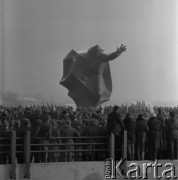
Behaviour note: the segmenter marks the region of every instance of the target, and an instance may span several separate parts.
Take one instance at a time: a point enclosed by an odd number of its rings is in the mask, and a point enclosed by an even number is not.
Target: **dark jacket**
[[[146,137],[146,135],[149,129],[147,123],[147,121],[145,119],[141,118],[138,117],[136,120],[136,143],[139,144],[145,143]]]
[[[128,143],[135,143],[135,133],[136,127],[135,122],[132,118],[128,117],[126,117],[123,122],[126,130],[127,130],[127,137]]]
[[[160,119],[159,121],[156,117],[151,117],[148,121],[149,132],[148,135],[149,144],[150,148],[160,148],[160,143],[162,140],[160,135],[162,127],[161,123]]]
[[[125,128],[123,122],[121,119],[120,114],[116,112],[113,112],[108,115],[107,124],[108,131],[109,133],[113,132],[116,136],[119,136],[122,130],[123,131]]]
[[[168,119],[166,122],[166,127],[167,137],[168,141],[170,139],[178,139],[178,123],[176,119],[172,118],[173,119]]]

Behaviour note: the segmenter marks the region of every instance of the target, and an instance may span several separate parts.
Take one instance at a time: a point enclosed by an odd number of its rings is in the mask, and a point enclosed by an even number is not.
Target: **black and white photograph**
[[[178,179],[178,173],[178,0],[172,0],[42,0],[0,0],[0,180],[14,179],[19,180],[29,179],[34,180],[88,180],[123,179]]]

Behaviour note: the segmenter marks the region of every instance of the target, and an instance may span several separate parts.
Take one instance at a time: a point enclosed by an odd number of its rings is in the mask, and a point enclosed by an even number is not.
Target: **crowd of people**
[[[112,106],[100,107],[96,109],[92,108],[76,108],[75,110],[71,107],[52,105],[43,105],[27,107],[0,107],[0,137],[7,137],[9,131],[14,130],[16,131],[17,137],[23,137],[26,130],[31,131],[31,159],[35,162],[48,162],[71,161],[80,161],[103,160],[109,156],[108,149],[108,138],[89,138],[91,137],[104,136],[108,137],[112,131],[116,136],[115,140],[121,144],[121,138],[124,130],[127,130],[127,134],[128,160],[137,160],[163,158],[178,159],[178,124],[177,119],[178,107],[153,107],[151,110],[150,107],[140,105],[120,106]],[[5,156],[0,153],[0,163],[8,163],[8,154]],[[17,159],[19,163],[24,162],[23,153],[17,153]],[[4,140],[0,139],[0,151],[8,150],[2,145]],[[23,147],[21,146],[17,147],[18,152],[23,151]],[[93,149],[103,149],[103,151],[93,151]],[[76,146],[71,144],[77,143],[79,144]],[[63,144],[66,146],[59,146]],[[73,151],[75,150],[82,150],[80,151]],[[38,137],[44,137],[41,139]],[[97,143],[101,143],[98,146]],[[158,157],[158,151],[160,152]],[[170,153],[164,153],[168,151]]]
[[[166,111],[162,108],[156,108],[156,107],[147,113],[140,113],[136,116],[129,113],[126,113],[125,117],[121,118],[119,112],[119,106],[115,106],[112,113],[108,114],[108,127],[109,131],[113,132],[115,135],[119,137],[124,129],[127,130],[127,142],[128,160],[141,160],[148,159],[152,160],[169,158],[170,159],[178,159],[178,127],[177,110],[176,108],[170,109]],[[148,153],[145,155],[146,151]],[[158,154],[159,151],[159,156]]]

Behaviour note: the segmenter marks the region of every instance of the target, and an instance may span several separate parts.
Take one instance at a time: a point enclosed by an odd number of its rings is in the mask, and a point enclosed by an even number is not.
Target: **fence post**
[[[128,131],[124,130],[123,138],[122,149],[122,159],[125,160],[123,164],[123,170],[126,176],[127,172],[127,132]]]
[[[25,133],[24,140],[24,144],[25,144],[24,148],[24,152],[25,166],[25,174],[24,178],[30,178],[30,131],[28,131]]]
[[[110,139],[110,159],[111,157],[114,161],[115,157],[115,137],[114,133],[111,132]]]
[[[12,169],[11,174],[11,179],[16,179],[16,131],[12,130],[10,134],[10,149],[11,163],[11,171]]]

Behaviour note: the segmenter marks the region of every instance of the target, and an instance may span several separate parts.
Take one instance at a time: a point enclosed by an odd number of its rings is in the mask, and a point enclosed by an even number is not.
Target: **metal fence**
[[[75,137],[62,137],[56,138],[56,137],[48,139],[41,137],[31,139],[31,131],[24,132],[24,137],[16,137],[16,131],[9,131],[7,137],[0,138],[0,152],[1,156],[6,157],[1,154],[5,154],[7,158],[7,162],[11,165],[11,173],[10,177],[15,180],[16,176],[16,164],[21,163],[25,164],[25,178],[30,178],[30,163],[33,162],[44,162],[42,163],[49,162],[53,162],[55,161],[50,161],[50,157],[54,157],[58,160],[54,162],[58,162],[65,161],[63,162],[80,161],[103,161],[107,158],[114,158],[112,159],[118,158],[117,156],[119,153],[119,158],[127,159],[127,131],[124,131],[121,141],[118,141],[112,132],[109,137],[107,136]],[[126,166],[127,160],[123,165],[123,169],[126,173]],[[68,140],[72,139],[72,141]],[[6,161],[6,159],[3,160]]]

